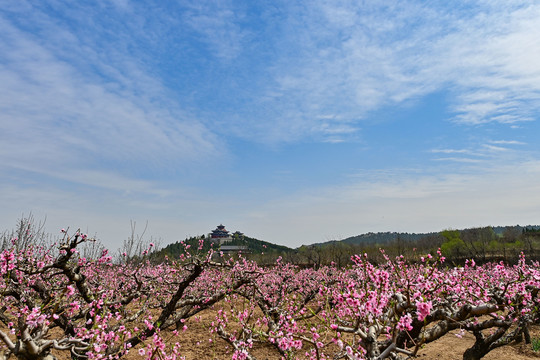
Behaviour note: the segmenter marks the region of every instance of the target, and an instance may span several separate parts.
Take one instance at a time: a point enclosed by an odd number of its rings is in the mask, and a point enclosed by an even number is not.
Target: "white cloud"
[[[469,158],[459,157],[442,157],[440,158],[436,158],[433,160],[438,161],[449,161],[463,163],[480,163],[483,161],[480,159]]]
[[[273,82],[267,83],[266,96],[260,98],[264,109],[275,107],[272,111],[272,131],[261,133],[262,137],[287,139],[328,130],[319,125],[320,114],[333,113],[336,117],[325,122],[327,126],[338,128],[344,123],[354,125],[369,118],[370,112],[389,106],[398,106],[437,91],[448,91],[449,109],[454,113],[453,120],[461,124],[472,125],[498,123],[510,125],[534,119],[540,105],[540,31],[536,21],[540,16],[540,6],[523,2],[495,5],[480,2],[461,7],[445,6],[437,7],[432,3],[410,1],[392,5],[319,1],[303,7],[291,6],[286,9],[290,15],[283,27],[292,30],[283,41],[281,48],[295,49],[276,61],[272,69]]]
[[[512,140],[493,140],[489,142],[494,144],[509,145],[525,145],[526,143],[520,141]]]
[[[490,152],[504,152],[511,151],[511,149],[499,146],[490,145],[488,144],[484,144],[483,147]]]
[[[482,164],[482,168],[493,166],[506,166],[513,163],[517,160],[522,161],[524,159],[535,158],[532,153],[524,150],[511,147],[513,145],[523,145],[524,143],[514,140],[488,140],[484,143],[476,144],[475,146],[467,149],[433,149],[429,151],[434,154],[463,155],[463,156],[436,157],[432,160],[439,161],[448,161],[458,163]]]
[[[443,60],[438,67],[442,74],[449,76],[446,80],[455,84],[457,92],[461,93],[456,99],[454,110],[457,114],[456,121],[468,124],[478,124],[491,122],[510,123],[530,120],[540,105],[539,86],[540,66],[536,60],[540,55],[540,30],[536,23],[540,13],[540,8],[536,5],[515,8],[495,7],[484,13],[480,12],[468,21],[460,22],[457,31],[439,40],[437,47]]]
[[[303,137],[314,137],[323,141],[335,141],[336,137],[330,133],[346,126],[351,130],[350,137],[338,137],[339,141],[354,139],[360,123],[370,118],[371,112],[388,107],[406,105],[434,92],[445,92],[454,122],[470,125],[499,123],[514,127],[521,122],[534,120],[540,106],[540,40],[540,30],[536,24],[540,14],[540,6],[523,1],[490,3],[479,1],[460,6],[412,1],[391,4],[385,3],[331,2],[322,0],[300,5],[288,2],[254,9],[232,2],[198,1],[185,3],[169,12],[159,7],[147,8],[125,1],[112,2],[129,13],[130,22],[102,34],[114,39],[107,44],[85,33],[70,32],[53,21],[34,15],[29,21],[44,25],[42,31],[47,40],[48,56],[58,61],[77,65],[77,75],[84,78],[96,68],[106,81],[101,84],[102,96],[117,95],[121,97],[137,88],[137,94],[129,101],[138,103],[142,94],[146,99],[146,107],[172,108],[175,101],[162,104],[160,99],[171,98],[171,93],[143,68],[146,62],[153,65],[160,56],[141,51],[129,54],[139,40],[160,48],[172,46],[181,54],[200,50],[198,43],[195,51],[186,43],[196,40],[222,63],[216,69],[214,59],[201,59],[202,67],[210,67],[208,77],[235,79],[226,83],[232,89],[225,100],[234,104],[212,114],[225,120],[212,122],[221,131],[265,142],[293,141]],[[85,13],[71,9],[69,15],[87,25]],[[79,80],[59,67],[58,71],[77,85]],[[30,52],[23,52],[19,43],[19,58],[26,59]],[[157,13],[160,25],[148,25]],[[175,110],[184,119],[191,115]],[[330,113],[333,118],[321,118]],[[73,86],[64,88],[69,93]],[[91,101],[87,107],[96,107]]]
[[[244,15],[238,9],[234,8],[230,2],[202,1],[193,1],[188,6],[188,10],[184,15],[184,21],[196,31],[200,34],[203,42],[207,43],[212,53],[216,56],[226,61],[230,61],[239,56],[243,48],[243,43],[246,36],[246,30],[241,29],[237,24]]]
[[[463,154],[470,153],[470,150],[462,149],[434,149],[430,151],[434,153],[454,154]]]
[[[124,63],[132,67],[114,69],[102,62],[96,62],[95,67],[107,68],[116,81],[112,83],[103,78],[86,74],[84,68],[62,60],[61,56],[36,39],[33,35],[16,28],[7,18],[0,18],[0,30],[5,34],[0,41],[0,91],[4,94],[0,99],[1,122],[0,127],[0,155],[3,159],[2,165],[46,173],[78,170],[79,174],[106,162],[117,169],[114,173],[128,166],[144,169],[175,167],[215,156],[217,152],[213,144],[214,134],[189,114],[179,109],[165,96],[158,101],[154,96],[166,92],[157,80],[151,78],[135,64],[125,58]],[[96,52],[86,49],[84,53],[96,60]],[[62,38],[68,38],[70,33],[57,35]],[[76,49],[84,49],[84,45],[77,46],[71,44]],[[144,81],[148,88],[141,85],[137,81]],[[125,80],[131,78],[139,80]]]
[[[336,137],[329,137],[322,141],[328,143],[332,143],[336,144],[339,143],[343,143],[348,141],[342,138]]]

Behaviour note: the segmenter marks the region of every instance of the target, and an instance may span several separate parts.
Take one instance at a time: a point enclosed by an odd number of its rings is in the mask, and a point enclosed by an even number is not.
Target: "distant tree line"
[[[449,264],[460,265],[470,258],[478,263],[495,262],[515,263],[522,252],[531,260],[540,260],[540,226],[521,226],[517,225],[504,227],[481,227],[458,230],[448,229],[438,232],[418,234],[388,232],[380,233],[369,233],[352,237],[342,240],[302,246],[294,249],[253,238],[245,235],[234,234],[231,242],[227,244],[245,247],[245,251],[231,254],[232,257],[243,257],[256,261],[261,265],[272,265],[279,257],[284,262],[306,267],[319,268],[326,265],[334,264],[339,267],[351,266],[351,256],[358,254],[367,254],[371,262],[379,263],[385,260],[381,250],[387,255],[393,257],[402,255],[411,261],[419,261],[428,254],[435,254],[439,248]],[[125,241],[115,258],[116,263],[138,262],[145,257],[144,249],[152,248],[152,252],[146,258],[158,264],[166,259],[177,259],[183,253],[206,253],[212,248],[219,254],[220,246],[203,235],[190,237],[161,248],[158,240],[144,240],[145,227],[140,235],[135,231],[135,223],[132,223],[131,235]],[[21,219],[13,230],[0,233],[0,251],[14,245],[18,248],[24,248],[30,243],[43,245],[56,242],[57,238],[43,231],[43,222],[37,222],[32,215]],[[102,252],[104,247],[98,242],[84,243],[80,250],[86,258],[98,258]]]
[[[502,228],[489,226],[459,230],[447,229],[442,231],[423,234],[389,233],[367,234],[343,240],[302,246],[295,249],[270,243],[246,236],[236,237],[226,245],[239,245],[248,248],[244,252],[232,254],[233,257],[244,257],[256,261],[260,264],[273,264],[279,256],[285,262],[307,267],[319,268],[326,265],[334,264],[339,267],[345,267],[351,265],[351,256],[358,254],[367,254],[370,261],[376,263],[384,261],[383,250],[386,255],[393,257],[402,255],[413,261],[419,261],[428,254],[435,254],[439,248],[449,264],[459,265],[472,258],[477,264],[492,261],[516,262],[522,252],[531,260],[540,260],[540,229],[533,227],[510,226]],[[212,247],[219,253],[219,245],[213,243],[203,235],[189,238],[169,245],[153,254],[154,261],[161,261],[164,257],[175,258],[184,251],[187,245],[191,252],[201,251],[206,252]]]
[[[234,257],[242,256],[256,261],[261,264],[273,264],[279,256],[285,262],[307,267],[319,268],[326,265],[334,264],[339,267],[351,265],[351,256],[358,254],[367,254],[370,261],[377,263],[383,261],[382,250],[386,255],[394,257],[402,255],[413,261],[434,253],[439,249],[450,264],[461,265],[468,259],[474,259],[478,264],[490,261],[503,261],[507,263],[515,263],[522,251],[529,259],[540,260],[540,229],[536,227],[523,227],[519,226],[497,227],[488,226],[461,230],[447,229],[442,231],[423,234],[393,233],[371,233],[350,238],[340,241],[332,241],[310,245],[304,245],[294,249],[245,236],[235,238],[227,245],[237,245],[246,246],[247,250],[242,253],[230,255]],[[203,235],[185,239],[167,246],[152,255],[154,261],[160,261],[166,257],[175,258],[184,251],[187,245],[191,252],[201,251],[206,252],[212,247],[219,253],[219,245],[211,242]]]
[[[502,261],[506,263],[515,263],[522,252],[531,260],[540,260],[540,229],[533,227],[508,226],[503,229],[497,227],[497,233],[492,226],[460,230],[447,229],[440,232],[411,237],[396,233],[394,238],[385,242],[379,242],[352,243],[344,241],[335,241],[314,245],[305,245],[285,255],[287,261],[294,263],[317,268],[332,263],[338,266],[346,266],[350,264],[350,257],[355,254],[367,254],[369,259],[374,262],[380,262],[383,258],[381,250],[389,256],[404,256],[411,260],[419,260],[429,254],[435,254],[439,248],[450,264],[461,265],[468,259],[472,259],[479,263],[495,261]]]

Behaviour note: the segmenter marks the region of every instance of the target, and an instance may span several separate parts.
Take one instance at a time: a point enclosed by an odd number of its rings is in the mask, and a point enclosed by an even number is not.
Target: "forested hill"
[[[377,254],[382,246],[388,253],[400,254],[415,248],[424,253],[433,252],[440,248],[444,250],[445,256],[453,256],[457,258],[467,256],[472,258],[476,256],[479,248],[484,257],[489,252],[497,253],[511,249],[516,251],[526,249],[531,253],[534,245],[530,240],[530,233],[540,233],[540,225],[517,226],[501,226],[455,230],[443,230],[439,232],[419,233],[388,232],[368,233],[350,237],[339,241],[330,241],[322,243],[301,246],[295,249],[246,236],[234,236],[232,241],[225,244],[228,248],[235,247],[241,248],[241,252],[251,258],[256,258],[261,261],[273,261],[276,257],[281,256],[294,263],[320,263],[333,261],[338,257],[343,258],[341,262],[345,263],[352,253],[365,252]],[[154,260],[163,259],[166,255],[170,258],[177,258],[189,247],[189,252],[193,253],[199,251],[206,252],[210,249],[211,243],[204,235],[189,238],[168,245],[153,254]],[[217,251],[223,250],[215,242],[212,247]],[[198,250],[201,239],[203,244],[202,249]],[[314,262],[314,258],[320,259]]]
[[[414,242],[426,237],[430,237],[437,236],[440,232],[424,233],[409,233],[387,232],[382,232],[374,233],[370,232],[365,234],[355,236],[344,239],[342,242],[350,244],[385,244],[393,241],[399,238],[403,241],[408,242]]]
[[[245,253],[259,254],[263,253],[270,254],[279,254],[294,251],[290,248],[285,246],[279,245],[249,237],[245,235],[241,237],[236,237],[230,242],[226,244],[229,246],[237,246],[246,247]],[[191,250],[195,250],[199,248],[201,239],[203,246],[201,251],[205,252],[209,250],[211,246],[211,242],[203,236],[192,237],[188,238],[183,241],[179,241],[168,245],[156,253],[155,256],[160,257],[167,256],[171,258],[176,258],[185,251],[187,245]],[[219,250],[219,246],[215,244],[213,246],[215,250]]]
[[[439,236],[441,232],[416,233],[398,232],[378,232],[376,233],[370,232],[363,234],[349,237],[339,241],[343,243],[357,245],[386,244],[394,241],[398,239],[407,243],[416,242],[422,239],[429,238],[433,238]],[[540,226],[534,225],[530,225],[524,226],[517,225],[513,226],[500,226],[490,227],[497,236],[502,236],[505,231],[510,228],[521,233],[533,229],[539,229]],[[317,245],[322,245],[325,243],[314,244]]]

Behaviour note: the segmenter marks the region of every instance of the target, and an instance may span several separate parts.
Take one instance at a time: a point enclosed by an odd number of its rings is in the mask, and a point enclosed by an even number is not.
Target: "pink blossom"
[[[422,321],[426,318],[425,317],[429,315],[432,308],[432,301],[424,302],[417,301],[416,303],[418,320]]]
[[[400,318],[398,323],[396,327],[397,327],[398,330],[407,330],[409,331],[413,329],[412,324],[413,319],[412,318],[410,314],[405,314]]]

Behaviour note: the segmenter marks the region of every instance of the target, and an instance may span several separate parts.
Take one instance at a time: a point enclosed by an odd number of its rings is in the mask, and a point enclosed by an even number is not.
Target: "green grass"
[[[534,338],[531,340],[532,350],[536,352],[540,351],[540,338]]]

